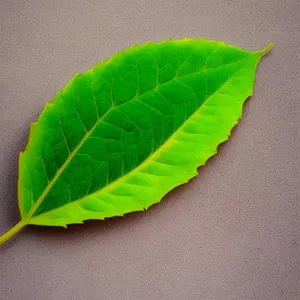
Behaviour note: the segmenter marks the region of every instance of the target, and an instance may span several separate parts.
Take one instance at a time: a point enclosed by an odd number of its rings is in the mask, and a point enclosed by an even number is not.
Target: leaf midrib
[[[200,74],[209,70],[222,68],[231,64],[237,63],[241,61],[254,57],[251,55],[213,68],[204,68],[199,71],[175,77],[168,81],[163,83],[156,86],[152,89],[144,93],[135,96],[131,99],[116,106],[111,106],[108,110],[102,117],[97,120],[90,130],[86,132],[86,133],[82,139],[70,154],[66,160],[58,170],[53,179],[49,182],[47,186],[43,192],[35,203],[24,217],[23,220],[29,219],[34,214],[36,210],[41,204],[52,187],[74,157],[80,148],[93,132],[99,124],[112,110],[136,99],[143,95],[154,91],[160,87],[164,85],[168,84],[173,81],[197,74]],[[87,196],[65,204],[61,206],[61,207],[74,202],[82,200],[87,197],[102,190],[104,188],[110,186],[121,178],[126,177],[151,158],[161,147],[155,151],[138,166],[123,176],[118,178],[102,188],[91,194],[87,195]],[[221,87],[205,100],[199,108],[172,134],[164,144],[165,145],[174,134],[179,131],[184,124],[194,115],[198,112],[201,107],[216,93],[225,85],[227,81],[234,77],[241,69],[240,69],[225,82],[221,86]],[[42,213],[40,216],[45,213]]]

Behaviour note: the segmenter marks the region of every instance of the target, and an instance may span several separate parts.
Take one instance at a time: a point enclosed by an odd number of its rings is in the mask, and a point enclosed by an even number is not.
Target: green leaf
[[[103,219],[145,209],[161,200],[164,195],[177,186],[186,183],[197,174],[197,168],[205,163],[207,159],[216,153],[218,145],[228,139],[231,130],[241,116],[243,103],[248,96],[252,95],[256,67],[260,59],[272,46],[260,51],[247,51],[219,42],[202,39],[185,39],[175,41],[170,40],[159,43],[148,43],[139,46],[135,46],[116,54],[110,59],[81,74],[77,74],[44,110],[36,122],[31,125],[30,135],[27,147],[19,158],[19,171],[18,192],[21,221],[10,231],[0,238],[0,242],[4,242],[22,227],[29,224],[66,227],[67,224],[78,223],[88,219]]]

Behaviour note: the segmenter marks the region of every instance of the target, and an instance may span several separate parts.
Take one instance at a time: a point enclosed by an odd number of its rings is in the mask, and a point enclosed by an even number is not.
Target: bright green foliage
[[[243,101],[252,94],[256,66],[262,56],[271,46],[261,51],[250,52],[219,42],[204,40],[185,39],[177,41],[167,41],[160,43],[149,43],[139,46],[133,46],[127,50],[116,54],[110,60],[100,63],[85,73],[76,75],[44,110],[36,123],[32,124],[29,141],[25,151],[20,155],[19,166],[19,206],[23,225],[30,224],[57,226],[65,226],[72,223],[80,223],[88,219],[102,219],[148,208],[152,204],[159,202],[163,196],[175,187],[185,183],[197,174],[197,168],[205,163],[207,159],[216,153],[218,145],[227,139],[231,129],[241,116]]]

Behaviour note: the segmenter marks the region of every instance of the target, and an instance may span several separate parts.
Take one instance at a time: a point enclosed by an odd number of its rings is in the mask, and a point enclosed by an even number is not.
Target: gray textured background
[[[14,239],[0,248],[0,300],[118,300],[122,299],[147,300],[300,300],[300,201],[299,196],[300,174],[300,92],[299,74],[300,62],[300,0],[199,1],[144,1],[67,1],[1,0],[0,9],[0,233],[4,232],[18,221],[16,186],[18,152],[24,148],[28,135],[29,123],[35,120],[47,101],[70,80],[75,73],[84,71],[103,59],[133,44],[188,36],[222,40],[249,49],[260,49],[273,41],[276,47],[261,61],[258,70],[254,96],[246,102],[243,119],[235,129],[229,142],[221,146],[218,154],[199,170],[199,176],[183,187],[178,188],[146,212],[131,214],[125,217],[73,226],[66,230],[62,229],[35,227],[26,228]]]

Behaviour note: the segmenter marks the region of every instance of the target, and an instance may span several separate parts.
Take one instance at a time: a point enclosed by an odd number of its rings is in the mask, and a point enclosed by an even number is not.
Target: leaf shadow
[[[18,132],[17,137],[14,137],[13,142],[9,147],[10,151],[10,155],[7,155],[7,159],[5,161],[4,172],[5,176],[3,188],[5,197],[4,214],[9,215],[11,219],[11,224],[16,224],[20,219],[18,207],[18,191],[17,193],[18,185],[18,165],[19,155],[20,151],[23,151],[27,143],[28,137],[28,128],[25,128]]]
[[[114,217],[103,220],[88,220],[83,223],[85,224],[75,224],[69,225],[67,229],[62,227],[34,226],[29,226],[24,230],[29,236],[33,236],[39,239],[62,240],[66,238],[69,240],[81,239],[81,235],[92,235],[96,233],[105,234],[115,230],[119,230],[125,226],[138,226],[139,223],[143,222],[147,214],[154,216],[162,210],[160,209],[168,209],[168,204],[174,198],[178,201],[184,201],[184,197],[182,197],[190,187],[192,185],[196,184],[208,170],[216,165],[225,153],[226,145],[229,141],[225,141],[218,146],[217,154],[208,159],[205,165],[198,168],[198,175],[190,180],[188,184],[184,184],[175,188],[163,197],[162,201],[153,205],[146,211],[129,213],[122,217]],[[28,137],[28,131],[26,127],[19,135],[18,142],[11,148],[14,153],[12,160],[7,162],[8,175],[5,184],[5,189],[11,192],[7,193],[9,196],[8,204],[6,208],[7,213],[12,216],[12,222],[18,223],[19,217],[17,201],[17,182],[16,178],[18,177],[18,157],[20,149],[24,149],[26,145]],[[236,125],[231,131],[229,140],[234,139],[236,132],[240,126]],[[244,114],[247,114],[249,99],[253,97],[247,99],[243,108]],[[239,124],[243,121],[240,119]]]

